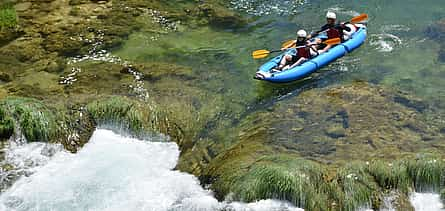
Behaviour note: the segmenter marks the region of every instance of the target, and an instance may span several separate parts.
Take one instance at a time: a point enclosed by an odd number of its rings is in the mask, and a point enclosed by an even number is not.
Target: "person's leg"
[[[301,64],[308,59],[304,57],[302,57],[292,66],[296,66]]]
[[[286,55],[283,56],[280,62],[276,67],[271,69],[271,72],[278,72],[282,70],[283,70],[284,67],[286,67],[286,65],[288,62],[288,60],[292,58],[291,56],[286,54]]]
[[[287,55],[284,55],[280,62],[280,63],[277,69],[281,70],[282,69],[285,67],[288,62],[288,61],[292,59],[291,55],[285,54]]]
[[[323,53],[329,50],[332,46],[333,45],[326,45],[326,47],[325,47],[321,50],[318,51],[319,54]]]
[[[302,57],[298,59],[297,62],[296,62],[287,68],[290,69],[301,64],[308,59],[304,57]]]

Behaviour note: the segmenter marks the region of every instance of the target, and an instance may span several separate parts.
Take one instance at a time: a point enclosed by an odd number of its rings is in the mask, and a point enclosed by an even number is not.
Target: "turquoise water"
[[[299,90],[306,87],[322,86],[349,83],[355,80],[363,80],[395,87],[411,92],[430,100],[437,100],[444,96],[443,85],[440,75],[445,71],[445,65],[437,60],[439,48],[438,43],[426,37],[425,28],[444,17],[445,5],[439,1],[334,1],[274,1],[232,0],[231,4],[234,10],[253,20],[242,29],[216,29],[208,28],[190,29],[180,26],[179,30],[160,35],[141,31],[132,35],[122,48],[114,53],[129,61],[163,61],[190,66],[196,75],[217,74],[222,77],[215,77],[215,80],[223,80],[226,88],[234,90],[230,97],[242,96],[244,100],[268,101]],[[323,23],[325,13],[329,10],[336,11],[339,20],[346,20],[361,13],[367,13],[370,17],[368,22],[369,34],[367,41],[361,48],[313,74],[308,81],[277,85],[253,80],[252,77],[259,66],[272,56],[261,60],[254,60],[249,56],[254,49],[278,49],[282,42],[292,38],[297,29],[303,28],[309,31],[317,30]],[[201,82],[211,86],[212,79]]]

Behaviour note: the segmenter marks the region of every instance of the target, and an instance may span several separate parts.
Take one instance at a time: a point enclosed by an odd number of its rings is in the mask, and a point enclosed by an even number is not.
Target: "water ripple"
[[[233,0],[229,3],[232,5],[233,9],[241,11],[251,15],[262,16],[274,14],[285,15],[295,14],[300,7],[308,1],[306,0],[289,0],[281,1],[273,0],[275,1],[255,0]]]

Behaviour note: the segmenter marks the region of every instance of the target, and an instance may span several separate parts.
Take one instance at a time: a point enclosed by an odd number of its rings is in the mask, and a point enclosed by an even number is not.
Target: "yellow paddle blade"
[[[287,41],[282,44],[282,48],[286,48],[295,47],[294,44],[295,44],[295,40],[289,40]]]
[[[367,19],[368,19],[368,15],[366,14],[361,14],[361,15],[354,17],[349,21],[352,23],[356,23],[361,22]]]
[[[324,44],[329,45],[333,45],[341,43],[341,39],[339,38],[332,38],[334,39],[330,39],[323,42]]]
[[[257,50],[253,52],[252,53],[252,57],[255,59],[264,58],[268,56],[270,52],[271,51],[265,50]]]

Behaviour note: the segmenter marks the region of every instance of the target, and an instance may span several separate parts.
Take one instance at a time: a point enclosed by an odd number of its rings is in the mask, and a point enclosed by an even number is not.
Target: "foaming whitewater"
[[[219,202],[213,197],[212,192],[204,189],[199,185],[199,181],[192,175],[173,170],[176,164],[179,154],[179,150],[176,144],[171,142],[153,142],[124,137],[107,130],[100,129],[95,131],[89,142],[76,155],[63,151],[58,152],[43,166],[35,167],[32,175],[21,177],[13,186],[0,195],[0,210],[162,210],[303,210],[295,207],[286,202],[274,200],[265,200],[249,204],[237,202]]]
[[[380,34],[374,34],[370,35],[370,44],[375,47],[375,49],[381,52],[392,52],[394,49],[402,44],[402,40],[398,37],[395,35],[388,33],[384,33]]]
[[[445,205],[441,202],[439,194],[429,193],[412,193],[410,197],[410,200],[412,205],[415,209],[417,211],[445,211],[444,206]]]
[[[375,49],[381,52],[391,52],[396,48],[402,45],[403,43],[402,39],[395,34],[397,34],[410,31],[410,28],[404,25],[399,25],[395,24],[397,25],[385,25],[380,28],[381,33],[375,34],[371,34],[370,37],[370,44],[375,47]]]
[[[58,152],[62,150],[62,146],[59,144],[39,143],[39,142],[26,143],[25,138],[21,137],[16,139],[12,138],[7,143],[4,149],[2,149],[4,156],[0,163],[0,190],[2,191],[6,189],[12,185],[17,179],[24,175],[30,175],[35,172],[38,167],[44,165],[49,161],[51,156]]]

